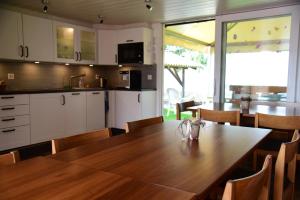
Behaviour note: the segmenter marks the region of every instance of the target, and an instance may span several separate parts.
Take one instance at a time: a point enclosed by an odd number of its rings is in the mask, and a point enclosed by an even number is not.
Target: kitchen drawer
[[[0,117],[4,117],[20,115],[25,115],[29,114],[29,105],[13,105],[15,106],[11,105],[13,106],[4,106],[0,107]]]
[[[29,104],[29,95],[0,95],[0,106],[19,105],[22,104]]]
[[[30,127],[28,126],[19,126],[21,127],[16,127],[10,128],[0,129],[0,151],[14,148],[23,146],[31,144],[30,143]]]
[[[6,128],[18,126],[22,126],[30,124],[30,122],[29,115],[22,115],[24,116],[19,116],[5,117],[1,117],[0,120],[0,129],[2,128]]]

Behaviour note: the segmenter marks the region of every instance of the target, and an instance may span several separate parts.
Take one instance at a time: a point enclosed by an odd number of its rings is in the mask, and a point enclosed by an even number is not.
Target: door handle
[[[6,97],[1,97],[1,99],[13,99],[15,97],[13,96],[4,96]]]
[[[133,42],[135,40],[126,40],[126,42]]]
[[[19,45],[19,56],[22,57],[24,56],[24,52],[23,45]]]
[[[2,122],[13,121],[16,119],[14,118],[11,118],[7,119],[2,119]]]
[[[98,92],[93,92],[92,94],[96,95],[97,94],[101,94]]]
[[[14,132],[16,129],[9,129],[7,130],[3,130],[2,133]]]
[[[66,103],[65,99],[65,95],[62,95],[63,101],[62,105],[65,105]]]
[[[10,107],[6,108],[2,108],[1,110],[5,111],[8,110],[14,110],[16,108],[14,107]]]
[[[25,50],[26,54],[25,57],[28,58],[29,56],[29,50],[28,46],[25,46]]]
[[[81,53],[82,52],[78,52],[79,56],[79,61],[81,61],[82,60]]]
[[[80,95],[80,93],[72,93],[72,95]]]
[[[140,103],[140,94],[138,94],[138,103]]]

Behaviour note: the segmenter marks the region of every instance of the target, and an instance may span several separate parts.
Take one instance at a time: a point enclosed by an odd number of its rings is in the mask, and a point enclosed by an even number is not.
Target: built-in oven
[[[118,44],[118,64],[143,64],[144,62],[144,46],[143,42],[139,42],[135,43],[132,43]]]

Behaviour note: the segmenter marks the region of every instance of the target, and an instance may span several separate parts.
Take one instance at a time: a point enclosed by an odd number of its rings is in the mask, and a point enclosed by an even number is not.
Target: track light
[[[151,6],[152,0],[145,0],[146,8],[150,11],[154,10],[153,9],[152,4]]]
[[[100,24],[103,24],[104,20],[104,17],[100,15],[98,15],[97,18]]]
[[[43,13],[47,13],[48,12],[48,8],[49,0],[42,0],[41,3],[42,1],[43,9]]]

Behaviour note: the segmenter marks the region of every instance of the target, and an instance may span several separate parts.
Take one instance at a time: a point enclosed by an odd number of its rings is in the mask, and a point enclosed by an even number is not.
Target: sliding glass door
[[[291,16],[281,16],[239,21],[232,21],[223,23],[223,45],[222,49],[223,53],[223,74],[224,84],[223,86],[225,102],[239,103],[241,97],[250,97],[255,101],[277,101],[283,102],[287,100],[288,73],[289,65],[289,52],[291,28]]]

